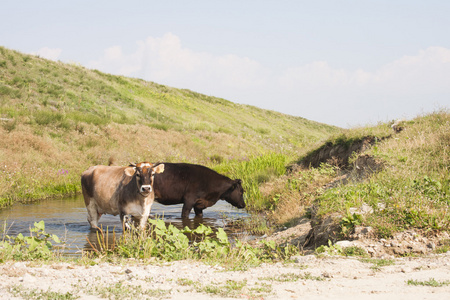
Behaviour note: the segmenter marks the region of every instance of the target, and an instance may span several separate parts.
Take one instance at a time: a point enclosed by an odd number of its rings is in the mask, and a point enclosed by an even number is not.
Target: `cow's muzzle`
[[[140,188],[140,193],[143,194],[147,194],[147,195],[151,193],[152,192],[152,188],[151,185],[142,185]]]

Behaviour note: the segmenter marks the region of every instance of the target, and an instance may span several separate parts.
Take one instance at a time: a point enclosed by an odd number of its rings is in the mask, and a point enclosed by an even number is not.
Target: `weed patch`
[[[56,300],[71,300],[78,299],[79,297],[69,292],[63,293],[52,291],[50,290],[44,291],[37,289],[29,289],[21,285],[15,285],[10,288],[10,293],[15,297],[21,297],[25,299],[33,299]]]
[[[325,279],[324,277],[320,276],[314,276],[310,274],[312,273],[306,272],[302,274],[290,273],[285,273],[277,276],[269,277],[261,277],[258,279],[262,280],[280,282],[295,282],[299,280],[307,280],[324,281]]]
[[[363,258],[359,261],[366,263],[370,263],[372,264],[371,269],[373,269],[375,271],[380,271],[382,267],[387,266],[394,265],[395,263],[395,261],[391,259],[377,259],[367,258]]]
[[[35,227],[30,229],[30,236],[24,236],[20,234],[15,237],[11,237],[5,234],[3,238],[0,242],[0,262],[11,260],[36,260],[40,259],[47,260],[59,254],[57,252],[53,252],[54,248],[53,243],[61,244],[61,240],[56,235],[45,232],[45,225],[43,221],[33,223]],[[6,231],[6,223],[5,223],[3,231]]]
[[[407,282],[408,285],[418,286],[422,286],[439,287],[450,285],[450,280],[440,281],[433,279],[435,278],[430,278],[429,280],[423,281],[409,279]]]
[[[86,287],[80,285],[77,289],[89,295],[100,296],[101,298],[114,299],[136,299],[144,296],[147,297],[157,298],[161,298],[165,296],[170,293],[170,290],[156,289],[145,289],[139,285],[138,286],[126,284],[126,283],[121,281],[113,284],[104,285],[100,283]]]
[[[298,249],[292,245],[284,246],[277,245],[274,241],[267,242],[263,240],[260,247],[252,247],[237,240],[232,245],[222,227],[215,232],[209,227],[202,224],[194,230],[185,227],[182,231],[171,225],[167,226],[162,219],[149,220],[150,226],[150,231],[140,231],[135,229],[125,232],[115,245],[107,245],[108,237],[104,238],[108,232],[98,234],[98,245],[92,245],[93,251],[84,254],[90,257],[94,256],[104,258],[125,258],[148,259],[153,257],[160,260],[169,261],[189,259],[201,260],[211,264],[220,264],[230,270],[244,270],[251,266],[256,266],[263,262],[288,260],[292,256],[298,254]],[[191,243],[187,235],[191,235]]]

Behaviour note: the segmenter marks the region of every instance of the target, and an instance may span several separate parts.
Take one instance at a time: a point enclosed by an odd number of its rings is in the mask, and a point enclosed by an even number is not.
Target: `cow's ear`
[[[161,165],[156,166],[153,170],[154,173],[163,173],[164,171],[164,164],[159,164]]]
[[[134,175],[136,171],[136,167],[126,167],[124,171],[125,175],[130,177]]]
[[[233,187],[235,188],[240,185],[241,185],[242,181],[241,179],[236,179],[235,181],[234,179]]]

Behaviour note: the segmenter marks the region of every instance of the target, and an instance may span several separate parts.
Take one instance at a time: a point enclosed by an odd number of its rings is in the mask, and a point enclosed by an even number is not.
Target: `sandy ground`
[[[48,293],[53,291],[62,294],[70,293],[80,299],[99,299],[103,298],[118,299],[145,299],[149,298],[170,299],[227,299],[231,298],[252,299],[434,299],[450,299],[450,285],[436,287],[406,284],[408,280],[416,280],[422,282],[433,280],[450,283],[450,252],[443,254],[417,258],[395,258],[392,265],[375,268],[373,263],[354,258],[328,257],[319,257],[312,255],[295,257],[295,263],[283,264],[267,264],[244,271],[225,271],[221,266],[211,266],[198,262],[180,261],[161,264],[146,264],[134,261],[121,266],[104,263],[92,266],[73,265],[66,263],[55,263],[41,266],[28,262],[7,262],[0,265],[0,299],[18,299],[27,298],[34,290],[34,295],[42,295],[38,291]],[[230,279],[242,285],[242,289],[225,289]]]

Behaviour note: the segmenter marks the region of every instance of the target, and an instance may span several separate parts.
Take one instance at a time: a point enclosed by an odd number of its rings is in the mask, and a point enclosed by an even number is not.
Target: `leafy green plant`
[[[263,240],[260,247],[254,247],[236,240],[231,244],[225,231],[221,228],[214,231],[209,227],[202,224],[193,230],[185,227],[182,231],[169,223],[168,227],[162,219],[149,219],[150,227],[148,231],[142,231],[135,228],[125,231],[115,245],[105,245],[106,233],[99,233],[99,246],[93,245],[94,250],[85,254],[89,256],[93,255],[103,258],[123,257],[128,258],[148,259],[152,257],[167,261],[187,259],[200,259],[212,264],[221,264],[230,269],[239,270],[245,269],[249,266],[257,265],[262,262],[287,260],[293,255],[298,254],[298,248],[292,245],[282,246],[278,245],[273,241],[268,242]],[[189,242],[188,234],[193,242]]]
[[[298,254],[300,250],[296,247],[290,244],[288,244],[284,246],[278,245],[274,240],[270,241],[262,240],[261,242],[263,246],[262,251],[260,255],[261,258],[265,260],[286,260],[293,256]]]
[[[342,218],[340,222],[341,230],[341,231],[344,236],[350,233],[354,228],[354,227],[362,224],[362,216],[358,214],[354,213],[352,214],[348,213],[347,216]]]
[[[331,240],[328,240],[328,245],[322,245],[316,248],[315,252],[318,254],[337,255],[343,255],[344,253],[344,252],[341,246],[336,244],[333,244]]]
[[[351,247],[347,247],[343,248],[343,255],[348,256],[366,257],[370,256],[369,255],[365,250],[364,248],[356,246],[349,246]]]
[[[52,251],[54,249],[52,241],[59,244],[62,243],[58,236],[45,232],[45,225],[44,221],[34,222],[34,228],[30,228],[30,236],[24,236],[20,234],[15,237],[10,237],[9,235],[5,235],[4,239],[0,243],[0,260],[2,261],[10,259],[19,260],[50,259],[54,254]]]

